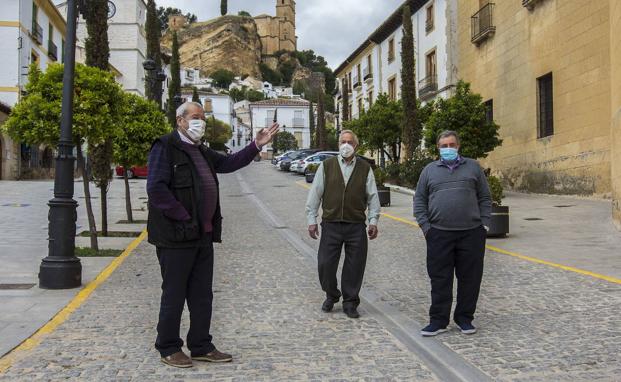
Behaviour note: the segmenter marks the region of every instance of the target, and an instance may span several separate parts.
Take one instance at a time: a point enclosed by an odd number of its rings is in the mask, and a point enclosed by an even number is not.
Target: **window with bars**
[[[553,77],[551,72],[541,77],[537,78],[537,103],[538,125],[538,138],[550,136],[554,134],[553,101]]]
[[[395,58],[395,43],[394,38],[392,39],[390,39],[388,43],[388,62],[391,63]]]
[[[493,99],[490,99],[484,102],[485,110],[485,118],[487,123],[492,123],[494,119],[493,112]]]

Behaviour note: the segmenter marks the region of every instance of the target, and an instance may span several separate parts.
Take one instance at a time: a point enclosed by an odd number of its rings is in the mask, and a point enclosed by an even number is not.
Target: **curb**
[[[97,277],[82,288],[78,294],[69,301],[69,303],[56,314],[43,326],[17,346],[6,354],[0,360],[0,374],[2,374],[10,368],[21,353],[33,349],[39,345],[45,336],[51,333],[69,318],[73,312],[79,308],[101,284],[107,280],[110,276],[145,238],[147,234],[146,228],[137,238],[133,240],[123,253],[113,260],[101,271]]]

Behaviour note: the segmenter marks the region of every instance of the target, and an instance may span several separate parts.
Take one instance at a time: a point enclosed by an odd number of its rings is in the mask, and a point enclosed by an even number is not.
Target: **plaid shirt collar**
[[[464,163],[465,163],[465,158],[461,157],[459,154],[456,160],[452,162],[448,162],[442,159],[439,160],[438,166],[443,166],[448,168],[450,172],[452,172],[457,168]]]

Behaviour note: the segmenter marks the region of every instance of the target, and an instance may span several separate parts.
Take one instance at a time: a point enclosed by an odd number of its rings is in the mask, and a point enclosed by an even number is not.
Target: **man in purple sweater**
[[[162,276],[162,293],[155,347],[160,353],[162,362],[175,367],[192,367],[192,360],[212,362],[230,362],[233,356],[218,351],[213,344],[210,329],[213,296],[212,289],[214,256],[213,242],[221,242],[221,220],[217,173],[230,173],[248,165],[278,131],[278,123],[257,133],[256,140],[238,153],[228,156],[219,154],[202,143],[205,129],[205,117],[202,105],[187,101],[177,109],[176,116],[177,129],[171,133],[161,137],[154,142],[148,160],[149,172],[147,182],[147,191],[149,198],[148,239],[156,248]],[[191,353],[191,359],[182,351],[183,341],[179,336],[181,318],[186,300],[190,313],[190,327],[187,337],[187,346]]]

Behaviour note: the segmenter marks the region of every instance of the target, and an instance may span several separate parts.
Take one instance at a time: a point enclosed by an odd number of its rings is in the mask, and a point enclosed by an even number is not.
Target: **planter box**
[[[315,173],[306,173],[305,175],[305,179],[307,183],[312,183],[314,179],[315,175]]]
[[[378,194],[380,202],[380,205],[383,207],[390,206],[391,202],[390,192],[390,188],[386,187],[382,188],[378,187]]]
[[[509,232],[509,206],[502,206],[492,205],[492,212],[490,228],[487,234],[488,237],[505,237]]]

